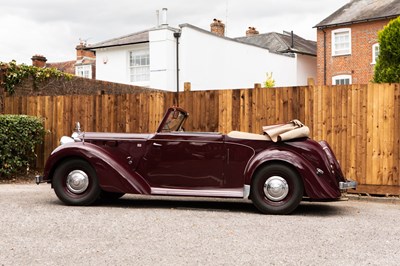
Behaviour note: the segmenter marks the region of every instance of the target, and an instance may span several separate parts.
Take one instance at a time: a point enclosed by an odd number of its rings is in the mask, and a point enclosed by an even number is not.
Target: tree
[[[378,33],[379,49],[379,53],[375,68],[374,76],[373,81],[377,83],[400,83],[400,21],[400,17],[398,17],[391,21]]]

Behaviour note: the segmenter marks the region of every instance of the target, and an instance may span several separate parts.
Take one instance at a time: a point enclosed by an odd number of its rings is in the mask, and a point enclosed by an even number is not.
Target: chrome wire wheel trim
[[[80,170],[72,170],[68,175],[66,181],[67,190],[75,194],[79,194],[85,192],[87,189],[89,185],[89,178],[87,174],[84,171]]]
[[[289,187],[285,179],[279,176],[271,176],[265,181],[263,190],[265,195],[269,200],[274,201],[280,201],[282,200],[288,195],[289,191]]]

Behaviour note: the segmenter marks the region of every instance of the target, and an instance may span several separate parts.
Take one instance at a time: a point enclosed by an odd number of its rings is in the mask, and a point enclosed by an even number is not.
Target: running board
[[[247,191],[249,186],[245,186],[244,188],[230,189],[179,189],[161,188],[157,188],[151,187],[151,195],[163,195],[178,196],[211,197],[215,197],[238,198],[248,198],[248,193]]]

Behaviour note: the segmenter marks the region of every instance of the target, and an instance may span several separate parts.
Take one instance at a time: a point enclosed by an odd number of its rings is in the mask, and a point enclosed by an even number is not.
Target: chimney
[[[222,21],[214,18],[212,23],[210,24],[211,30],[211,32],[219,36],[225,36],[225,24],[221,22]]]
[[[43,68],[46,66],[46,61],[47,61],[46,57],[42,56],[44,55],[39,55],[35,54],[37,55],[32,56],[31,61],[32,59],[32,66],[34,66],[38,67]]]
[[[76,52],[77,60],[81,60],[85,58],[96,58],[95,53],[95,52],[90,50],[84,49],[87,47],[85,43],[84,42],[80,42],[80,44],[76,46]]]
[[[161,12],[161,26],[165,26],[164,27],[168,25],[167,20],[167,10],[168,10],[167,8],[163,8]]]
[[[250,37],[256,35],[260,34],[259,33],[259,31],[257,31],[255,27],[248,27],[248,30],[246,32],[246,37]]]

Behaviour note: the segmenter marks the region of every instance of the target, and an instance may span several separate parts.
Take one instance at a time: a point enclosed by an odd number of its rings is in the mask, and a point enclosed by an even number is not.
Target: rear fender
[[[60,146],[53,151],[47,161],[45,167],[43,180],[50,182],[53,177],[55,169],[64,161],[73,158],[80,158],[90,163],[96,172],[99,182],[101,188],[106,191],[139,194],[150,194],[150,187],[146,181],[136,172],[127,168],[129,166],[124,166],[122,161],[114,156],[106,150],[96,145],[80,142],[76,142],[74,143],[66,144]]]
[[[267,164],[274,163],[283,163],[293,168],[298,173],[302,180],[304,185],[305,195],[313,199],[335,199],[340,197],[340,191],[337,184],[331,183],[332,179],[326,176],[328,173],[324,173],[324,175],[317,175],[317,168],[301,157],[297,154],[289,151],[281,150],[267,150],[256,155],[249,163],[245,171],[245,184],[251,185],[252,178],[258,169]]]

